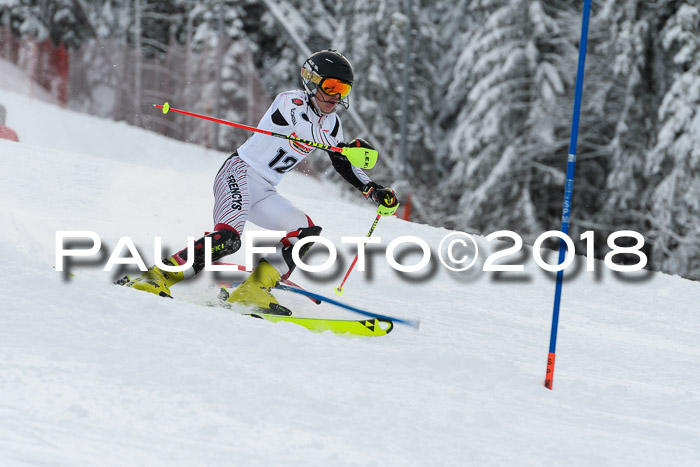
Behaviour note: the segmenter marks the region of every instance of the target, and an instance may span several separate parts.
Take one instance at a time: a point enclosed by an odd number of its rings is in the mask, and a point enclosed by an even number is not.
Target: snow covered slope
[[[495,275],[475,268],[465,273],[448,272],[434,257],[426,271],[406,275],[395,272],[384,258],[384,248],[393,239],[410,234],[424,239],[435,253],[448,230],[382,218],[374,234],[383,241],[369,258],[368,272],[354,271],[346,285],[345,301],[380,313],[422,320],[419,332],[399,326],[386,338],[356,339],[309,332],[292,324],[271,324],[200,304],[215,292],[211,275],[172,288],[179,300],[168,300],[111,285],[118,272],[101,271],[119,237],[131,236],[148,264],[153,261],[153,237],[161,236],[168,249],[182,247],[186,238],[211,229],[212,181],[226,154],[208,151],[120,124],[73,113],[6,91],[0,93],[23,143],[0,142],[0,388],[0,465],[597,465],[697,465],[700,454],[700,324],[697,316],[700,284],[659,273],[624,281],[596,262],[597,273],[579,272],[564,285],[554,391],[543,388],[554,284],[530,259],[524,273]],[[365,200],[343,196],[337,186],[292,173],[283,182],[279,190],[313,218],[339,250],[339,265],[319,277],[299,271],[292,278],[318,293],[331,294],[354,256],[354,248],[340,243],[341,236],[365,236],[375,214]],[[91,230],[104,240],[103,255],[90,263],[75,260],[71,281],[55,271],[55,231]],[[416,263],[420,255],[413,251],[402,256],[404,264]],[[492,246],[480,238],[481,261]],[[303,299],[298,306],[309,313],[319,313]],[[244,262],[242,250],[230,259]],[[324,262],[323,248],[313,261]]]
[[[0,58],[0,69],[1,85],[2,89],[29,96],[34,99],[38,99],[42,101],[54,104],[58,104],[58,100],[50,93],[31,79],[30,80],[31,73],[27,70],[22,69],[13,63],[3,58]],[[10,124],[11,122],[8,118]]]

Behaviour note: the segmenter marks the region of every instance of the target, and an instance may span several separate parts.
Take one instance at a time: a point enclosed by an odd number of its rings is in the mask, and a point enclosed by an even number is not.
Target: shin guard
[[[307,227],[300,228],[287,234],[284,238],[281,239],[281,255],[288,270],[285,274],[282,275],[282,280],[286,280],[296,267],[296,266],[292,257],[292,251],[296,243],[301,239],[307,237],[320,235],[322,228],[316,225]],[[299,255],[300,259],[306,255],[309,249],[313,246],[313,242],[305,244],[300,250]]]
[[[184,272],[187,279],[199,273],[205,266],[205,238],[210,237],[212,242],[211,246],[212,257],[212,261],[217,261],[222,258],[232,254],[239,250],[241,246],[241,240],[239,235],[236,231],[225,224],[217,224],[214,232],[209,233],[195,242],[194,247],[194,263],[192,268]],[[180,265],[185,263],[188,258],[188,250],[186,248],[172,256]]]

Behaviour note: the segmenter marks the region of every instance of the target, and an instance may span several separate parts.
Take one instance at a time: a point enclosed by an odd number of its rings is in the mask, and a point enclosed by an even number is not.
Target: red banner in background
[[[31,78],[38,84],[44,88],[57,98],[60,105],[65,107],[67,101],[68,85],[69,61],[69,54],[63,43],[57,47],[49,39],[39,42],[35,50],[37,55],[34,62],[36,65],[32,71]]]
[[[0,28],[0,57],[14,65],[25,73],[31,81],[30,91],[34,85],[38,85],[45,89],[60,105],[65,106],[68,98],[69,62],[69,53],[63,44],[56,46],[48,39],[41,42],[31,39],[21,39],[11,34],[7,28]]]

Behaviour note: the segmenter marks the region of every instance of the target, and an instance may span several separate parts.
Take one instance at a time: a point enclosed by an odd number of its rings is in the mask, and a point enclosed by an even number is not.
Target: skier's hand
[[[398,204],[398,197],[394,190],[388,187],[384,187],[373,182],[369,182],[363,190],[363,194],[366,198],[371,200],[384,207],[391,208]]]

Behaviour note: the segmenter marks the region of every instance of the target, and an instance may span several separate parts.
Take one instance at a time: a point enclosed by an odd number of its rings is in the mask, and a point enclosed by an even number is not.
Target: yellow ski
[[[376,318],[364,320],[341,320],[299,317],[260,313],[252,313],[250,316],[267,320],[273,322],[280,322],[278,321],[290,322],[304,327],[314,332],[319,332],[330,331],[336,334],[341,334],[372,337],[387,335],[393,328],[393,322],[390,320]]]

